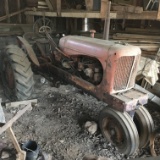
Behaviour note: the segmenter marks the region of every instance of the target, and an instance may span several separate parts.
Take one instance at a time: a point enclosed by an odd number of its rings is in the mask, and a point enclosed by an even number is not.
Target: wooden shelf
[[[141,20],[145,19],[146,20],[156,20],[158,19],[157,14],[159,12],[155,11],[145,11],[141,13],[125,13],[125,14],[122,12],[111,12],[110,14],[110,18],[113,19],[128,19]],[[102,13],[98,12],[89,12],[82,10],[84,11],[63,11],[61,12],[61,16],[59,17],[63,17],[78,18],[104,18],[106,17],[100,14]],[[43,16],[45,13],[45,16],[50,17],[58,17],[57,12],[41,11],[26,11],[25,13],[26,15],[35,16]]]
[[[79,11],[72,10],[70,11],[61,11],[61,16],[59,17],[63,17],[78,18],[106,18],[103,16],[101,16],[100,12],[93,11],[91,12],[83,11],[85,10]],[[45,13],[45,16],[52,17],[58,17],[57,12],[41,11],[26,11],[25,13],[26,15],[39,16],[43,16]],[[113,13],[111,13],[110,16],[111,19],[115,19],[117,15],[115,12]]]

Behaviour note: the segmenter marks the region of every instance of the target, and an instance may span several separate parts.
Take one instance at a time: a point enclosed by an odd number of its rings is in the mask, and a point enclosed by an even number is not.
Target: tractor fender
[[[39,67],[40,65],[36,55],[32,47],[31,46],[28,42],[29,41],[27,41],[23,38],[19,36],[17,36],[18,39],[21,43],[26,51],[27,54],[31,60],[35,65]]]

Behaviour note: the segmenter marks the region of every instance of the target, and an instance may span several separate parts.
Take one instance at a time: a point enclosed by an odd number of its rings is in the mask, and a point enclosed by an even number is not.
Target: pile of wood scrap
[[[144,29],[139,29],[140,32],[140,30],[142,31],[141,33],[139,32],[136,33],[135,29],[134,28],[132,32],[131,29],[127,32],[127,29],[125,33],[117,33],[112,36],[113,40],[119,41],[133,45],[140,47],[142,51],[142,55],[144,55],[146,57],[155,58],[157,52],[160,47],[160,36],[157,34],[160,34],[152,31],[151,33],[149,30],[144,31],[146,30]],[[135,33],[137,34],[134,34]]]
[[[124,12],[135,13],[142,13],[143,11],[143,7],[136,6],[122,3],[112,3],[112,5],[111,10],[114,11]]]

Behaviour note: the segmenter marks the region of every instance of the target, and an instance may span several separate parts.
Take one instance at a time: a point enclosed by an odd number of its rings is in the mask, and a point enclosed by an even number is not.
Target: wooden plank
[[[85,3],[87,11],[92,11],[93,9],[93,0],[85,0]]]
[[[84,11],[74,11],[76,10],[68,12],[66,11],[62,11],[61,13],[61,17],[66,17],[77,18],[105,18],[105,16],[103,17],[101,16],[100,12],[96,11],[89,12],[82,10]],[[42,16],[43,16],[44,12],[40,11],[35,11],[37,12],[31,11],[26,11],[25,14],[27,15]],[[55,12],[45,12],[45,16],[50,17],[57,17],[57,13]],[[110,17],[111,19],[115,19],[117,15],[116,13],[110,13]]]
[[[13,123],[19,119],[27,110],[31,110],[32,108],[31,103],[30,103],[26,106],[24,107],[26,108],[21,109],[23,110],[18,111],[16,115],[4,125],[1,127],[0,128],[0,135],[4,132],[10,127],[11,127]]]
[[[112,11],[110,14],[110,18],[113,19],[127,19],[144,20],[142,19],[149,20],[156,20],[157,18],[157,11],[143,11],[143,12],[139,14],[133,13],[129,13],[125,14],[122,12],[118,12]],[[97,11],[88,12],[83,10],[81,11],[69,10],[71,11],[62,11],[61,13],[61,17],[65,17],[80,18],[105,18],[105,15],[101,15],[101,13]],[[25,14],[28,15],[43,16],[43,12],[39,11],[26,11]],[[52,17],[57,17],[57,13],[55,12],[45,12],[45,16]]]
[[[10,23],[9,10],[9,5],[8,0],[5,0],[5,9],[7,20],[8,23]]]
[[[48,9],[48,8],[47,4],[46,6],[39,6],[36,8],[43,9]]]
[[[100,13],[101,17],[105,17],[106,15],[107,10],[108,6],[108,4],[109,0],[101,0],[101,8]]]
[[[19,14],[27,10],[25,9],[21,9],[23,10],[20,10],[16,12],[12,13],[7,16],[7,15],[0,17],[0,21],[2,21],[6,19]]]
[[[50,11],[53,11],[54,10],[52,5],[50,1],[51,0],[45,0],[48,7]]]
[[[21,101],[13,102],[5,103],[6,108],[14,107],[12,108],[16,107],[19,107],[19,105],[24,105],[33,104],[37,104],[38,100],[37,102],[37,99],[33,99],[31,100]]]
[[[156,40],[160,40],[160,37],[159,36],[145,35],[133,34],[129,34],[117,33],[113,35],[113,39],[147,39]]]
[[[159,4],[158,9],[157,18],[159,21],[160,17],[160,0],[159,0]]]
[[[118,5],[114,5],[111,7],[113,11],[119,11],[123,12],[136,13],[142,13],[143,12],[143,8],[142,7],[134,6],[124,6]]]
[[[129,27],[125,28],[125,32],[133,33],[138,34],[138,33],[143,34],[153,34],[151,35],[156,34],[160,34],[160,30],[159,29],[145,28],[127,28]]]
[[[17,10],[19,11],[21,9],[20,0],[17,0]],[[21,12],[18,16],[18,22],[21,23],[22,21],[21,16]]]
[[[117,12],[117,16],[116,19],[123,19],[138,20],[144,20],[142,19],[147,20],[157,20],[157,11],[143,11],[143,12],[139,14],[135,13],[128,13],[124,14],[124,12]]]
[[[38,1],[38,5],[46,6],[47,5],[45,1]]]
[[[57,16],[61,16],[61,0],[57,0]]]

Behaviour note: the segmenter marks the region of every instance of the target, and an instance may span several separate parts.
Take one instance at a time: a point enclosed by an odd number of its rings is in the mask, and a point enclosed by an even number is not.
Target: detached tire
[[[31,64],[29,61],[27,56],[22,49],[15,45],[8,45],[2,54],[1,57],[1,72],[2,82],[4,87],[5,95],[11,100],[24,100],[28,99],[31,95],[33,91],[34,86],[33,73],[31,69]]]

